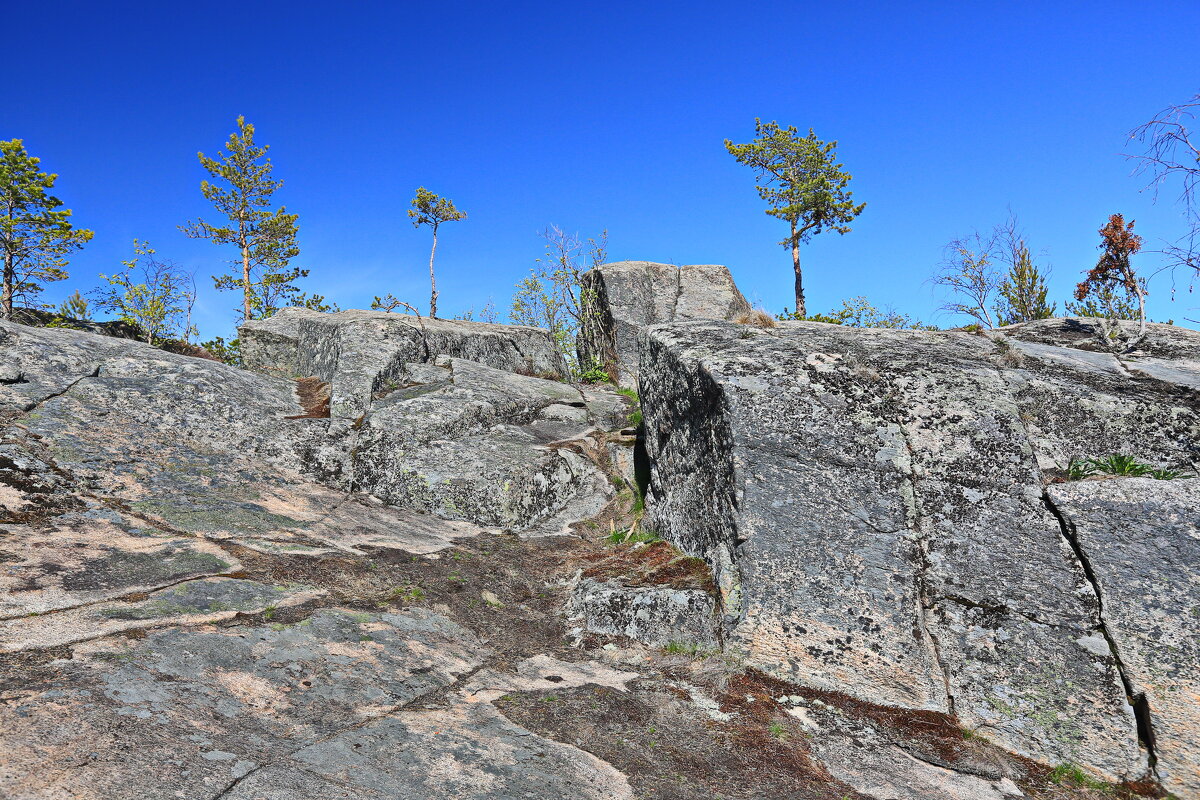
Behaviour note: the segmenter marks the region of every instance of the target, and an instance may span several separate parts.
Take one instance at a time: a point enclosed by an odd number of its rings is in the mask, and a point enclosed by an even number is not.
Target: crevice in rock
[[[62,389],[56,392],[51,393],[32,403],[29,407],[24,409],[22,413],[27,414],[35,411],[42,405],[52,399],[62,396],[70,391],[81,382],[87,379],[99,377],[101,369],[101,365],[96,365],[92,371],[75,379]]]
[[[951,685],[950,672],[944,657],[939,639],[929,624],[928,613],[935,605],[935,599],[929,587],[928,573],[931,568],[928,537],[921,530],[921,516],[917,474],[913,468],[915,457],[907,426],[898,420],[898,426],[908,457],[908,465],[903,477],[911,492],[911,497],[905,499],[909,504],[909,523],[915,535],[917,553],[920,560],[917,570],[913,577],[917,598],[917,622],[921,632],[929,643],[934,659],[942,680],[949,716],[956,717],[955,700]]]
[[[1128,701],[1134,712],[1139,742],[1146,750],[1151,773],[1157,777],[1156,769],[1155,734],[1150,706],[1144,693],[1136,691],[1121,656],[1118,644],[1109,627],[1105,616],[1103,591],[1091,562],[1080,540],[1075,525],[1056,505],[1048,492],[1043,491],[1042,498],[1045,507],[1058,521],[1062,535],[1073,551],[1096,597],[1098,627],[1108,646]]]

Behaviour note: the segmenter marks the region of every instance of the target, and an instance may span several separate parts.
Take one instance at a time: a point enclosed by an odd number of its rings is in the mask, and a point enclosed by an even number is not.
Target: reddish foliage
[[[1133,233],[1135,220],[1125,223],[1122,214],[1113,214],[1108,223],[1098,230],[1102,240],[1099,246],[1103,252],[1097,264],[1077,287],[1074,295],[1077,300],[1082,301],[1095,289],[1112,286],[1120,286],[1133,295],[1144,291],[1139,285],[1135,273],[1130,264],[1130,257],[1141,249],[1143,238]]]

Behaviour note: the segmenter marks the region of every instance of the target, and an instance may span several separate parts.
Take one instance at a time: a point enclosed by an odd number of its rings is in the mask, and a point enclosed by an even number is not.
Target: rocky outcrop
[[[581,289],[583,319],[579,339],[579,360],[581,365],[600,364],[620,387],[637,388],[639,340],[646,326],[678,320],[701,319],[731,320],[750,311],[750,306],[738,290],[727,268],[719,265],[672,265],[638,261],[607,263],[584,274]]]
[[[790,323],[768,330],[718,323],[694,322],[651,328],[641,352],[641,397],[651,469],[647,524],[685,551],[710,562],[722,592],[727,644],[744,649],[752,663],[782,678],[887,705],[952,714],[966,727],[1006,747],[1051,764],[1073,762],[1109,779],[1142,777],[1155,756],[1179,772],[1195,771],[1194,755],[1179,745],[1168,758],[1152,731],[1155,707],[1121,653],[1132,645],[1107,619],[1135,619],[1162,602],[1127,584],[1124,598],[1107,597],[1086,552],[1086,536],[1073,534],[1042,486],[1065,469],[1070,458],[1130,451],[1155,466],[1192,470],[1200,459],[1200,416],[1189,382],[1142,369],[1153,356],[1124,358],[1072,348],[1060,321],[1045,321],[993,339],[964,333],[851,329],[815,323]],[[1145,519],[1167,574],[1188,574],[1200,566],[1182,538],[1196,536],[1193,516]],[[1195,699],[1182,692],[1158,698],[1163,719],[1194,720]],[[1183,657],[1172,662],[1174,686],[1194,683],[1197,661]],[[1146,348],[1189,336],[1156,325]],[[1172,634],[1141,630],[1165,647]],[[1101,497],[1119,480],[1094,483]],[[1171,368],[1191,372],[1182,359]]]
[[[327,314],[300,308],[288,308],[267,319],[245,323],[239,330],[242,353],[246,369],[287,378],[317,376],[334,387],[330,414],[337,418],[357,419],[370,405],[373,395],[413,379],[407,364],[433,362],[439,355],[473,361],[495,369],[559,380],[567,375],[564,359],[547,331],[541,329],[465,321],[447,321],[379,311],[350,310]]]
[[[717,322],[680,322],[650,330],[641,359],[647,465],[624,397],[601,387],[578,388],[535,373],[557,356],[542,331],[371,314],[289,312],[244,331],[250,372],[88,332],[0,325],[0,795],[18,800],[87,797],[121,800],[404,797],[527,798],[853,797],[858,798],[1093,798],[1090,789],[1053,784],[1047,764],[1074,761],[1098,777],[1151,777],[1126,789],[1157,792],[1156,776],[1182,799],[1196,794],[1194,637],[1197,482],[1121,478],[1060,484],[1066,458],[1127,450],[1156,466],[1195,470],[1197,434],[1189,335],[1157,328],[1138,353],[1116,357],[1074,343],[1071,325],[1049,320],[995,340],[958,333],[861,331],[801,323],[770,330]],[[630,485],[651,469],[647,519]]]

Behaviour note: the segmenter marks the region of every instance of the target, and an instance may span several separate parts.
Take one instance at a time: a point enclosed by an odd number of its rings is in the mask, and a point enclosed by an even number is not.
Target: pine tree
[[[1007,272],[998,288],[1000,299],[995,308],[998,325],[1007,325],[1054,317],[1056,304],[1047,304],[1048,289],[1045,280],[1045,276],[1034,262],[1027,243],[1022,239],[1015,239],[1010,250],[1010,261]]]
[[[819,141],[811,128],[808,136],[800,136],[796,127],[781,128],[776,122],[763,123],[755,119],[756,139],[746,144],[737,144],[725,139],[725,147],[739,162],[756,170],[757,193],[769,204],[766,214],[788,221],[791,235],[778,244],[791,248],[795,279],[796,313],[803,317],[807,314],[802,281],[799,250],[800,244],[827,229],[843,234],[851,230],[849,223],[863,211],[865,203],[856,205],[851,201],[852,193],[846,189],[852,176],[842,170],[842,164],[836,162],[837,141],[825,142]]]
[[[438,229],[441,223],[467,219],[467,214],[457,209],[451,200],[439,196],[423,187],[419,187],[416,195],[411,202],[413,208],[408,211],[408,215],[413,221],[413,226],[418,228],[422,225],[430,226],[432,233],[432,245],[429,266],[431,285],[430,318],[436,318],[438,294],[434,270],[434,260],[437,244]]]
[[[271,177],[273,166],[267,155],[268,145],[257,146],[254,141],[255,127],[240,116],[237,120],[238,131],[230,136],[226,148],[216,159],[198,153],[201,166],[221,184],[201,181],[201,192],[228,221],[218,226],[201,220],[180,227],[189,237],[209,239],[218,244],[233,244],[239,251],[239,257],[231,262],[237,271],[212,278],[218,290],[242,290],[242,321],[269,317],[284,305],[320,305],[323,298],[310,298],[300,292],[293,282],[308,275],[308,270],[290,266],[290,261],[300,253],[297,243],[298,215],[286,213],[286,207],[270,210],[272,195],[284,182]]]
[[[32,305],[34,297],[41,292],[44,283],[66,279],[67,256],[92,238],[93,231],[75,228],[70,221],[72,211],[61,208],[63,202],[49,193],[58,175],[39,172],[40,159],[28,155],[22,140],[0,141],[0,251],[3,255],[2,288],[0,295],[0,318],[12,320],[15,298],[22,298],[26,305]]]

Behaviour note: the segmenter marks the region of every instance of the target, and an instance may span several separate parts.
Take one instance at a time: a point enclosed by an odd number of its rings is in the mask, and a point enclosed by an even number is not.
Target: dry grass
[[[739,324],[749,325],[762,328],[776,328],[778,324],[777,320],[771,315],[764,310],[756,308],[742,314],[734,321]]]

